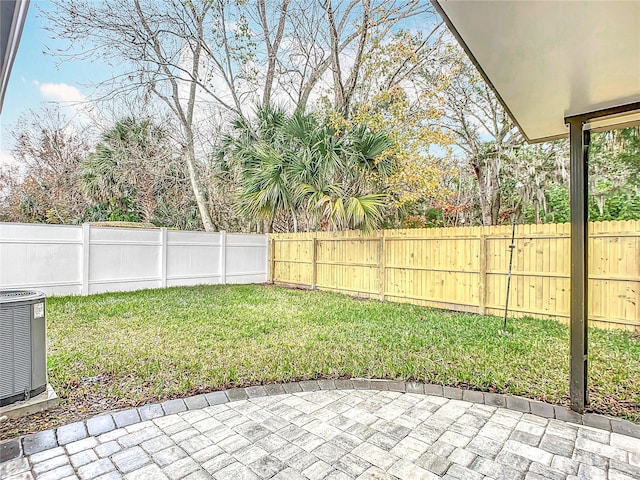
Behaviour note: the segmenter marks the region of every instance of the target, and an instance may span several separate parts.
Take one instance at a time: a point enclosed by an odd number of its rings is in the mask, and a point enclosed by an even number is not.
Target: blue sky
[[[52,102],[61,102],[70,117],[75,115],[74,104],[84,100],[90,89],[85,85],[111,76],[107,65],[85,61],[74,61],[58,65],[60,59],[44,53],[47,49],[65,48],[67,43],[50,39],[50,34],[42,27],[47,23],[41,12],[53,8],[48,0],[31,0],[18,52],[13,67],[0,119],[0,163],[11,161],[10,152],[13,142],[10,133],[21,115],[32,109],[36,110]]]

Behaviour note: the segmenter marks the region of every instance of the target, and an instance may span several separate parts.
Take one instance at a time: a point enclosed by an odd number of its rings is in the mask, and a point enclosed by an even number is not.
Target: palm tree
[[[86,194],[95,201],[119,209],[129,209],[131,204],[143,220],[150,222],[153,218],[159,199],[163,191],[172,186],[179,179],[171,172],[172,166],[166,135],[159,127],[147,120],[138,121],[131,118],[126,118],[117,122],[114,127],[103,133],[100,142],[93,153],[89,154],[82,164],[81,180]]]
[[[241,211],[250,217],[265,219],[271,226],[278,215],[285,215],[292,220],[294,232],[298,230],[298,216],[306,214],[313,220],[307,228],[343,229],[356,228],[370,230],[380,226],[388,198],[371,180],[371,173],[375,173],[377,178],[386,178],[393,170],[395,162],[381,155],[392,146],[390,140],[382,134],[375,134],[362,127],[340,134],[311,115],[298,112],[288,116],[283,110],[271,107],[260,107],[252,124],[239,120],[234,123],[234,132],[225,139],[224,147],[228,158],[237,166],[240,186],[239,201]]]

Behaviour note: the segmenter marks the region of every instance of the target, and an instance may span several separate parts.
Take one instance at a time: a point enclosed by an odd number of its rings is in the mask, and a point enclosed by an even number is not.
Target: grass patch
[[[102,411],[229,387],[315,378],[362,377],[415,380],[518,395],[564,404],[568,403],[568,327],[554,321],[523,319],[509,321],[511,334],[499,336],[500,318],[451,312],[404,304],[361,301],[337,294],[294,290],[262,285],[231,286],[205,286],[95,295],[88,297],[60,297],[47,299],[49,356],[49,379],[61,398],[61,408],[40,417],[44,425],[9,423],[1,424],[0,436],[16,435],[26,429],[44,428]],[[640,340],[627,332],[590,330],[590,394],[593,410],[640,420]]]

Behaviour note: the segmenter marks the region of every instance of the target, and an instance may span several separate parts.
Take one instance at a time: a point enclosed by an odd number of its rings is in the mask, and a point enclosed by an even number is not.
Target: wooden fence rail
[[[454,310],[500,315],[504,312],[511,226],[497,226],[377,231],[365,236],[359,231],[274,234],[270,236],[270,280],[276,283],[335,291],[355,296],[430,306]],[[640,220],[590,223],[589,248],[589,312],[591,324],[606,328],[622,328],[640,333]],[[568,320],[570,300],[570,224],[548,224],[544,225],[517,225],[509,309],[512,316],[529,316]]]

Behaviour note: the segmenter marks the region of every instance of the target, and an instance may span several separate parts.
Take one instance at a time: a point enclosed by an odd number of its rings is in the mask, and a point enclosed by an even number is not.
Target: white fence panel
[[[268,247],[268,241],[266,236],[256,235],[227,234],[226,243],[226,249],[227,253],[226,258],[227,263],[226,274],[226,283],[262,283],[267,281]]]
[[[167,231],[167,267],[166,278],[167,286],[193,285],[200,284],[216,284],[221,283],[221,241],[222,233],[178,231]]]
[[[268,239],[266,235],[235,234],[181,231],[163,229],[136,229],[81,226],[63,226],[32,224],[0,223],[0,289],[38,289],[50,295],[83,294],[185,285],[232,283],[260,283],[268,281]]]
[[[108,228],[91,228],[89,239],[90,253],[88,289],[89,294],[111,291],[125,291],[149,288],[161,288],[160,264],[161,242],[160,230]]]
[[[0,223],[0,288],[23,289],[34,288],[34,285],[48,294],[80,294],[82,289],[81,263],[82,259],[82,231],[80,227],[18,224]]]

